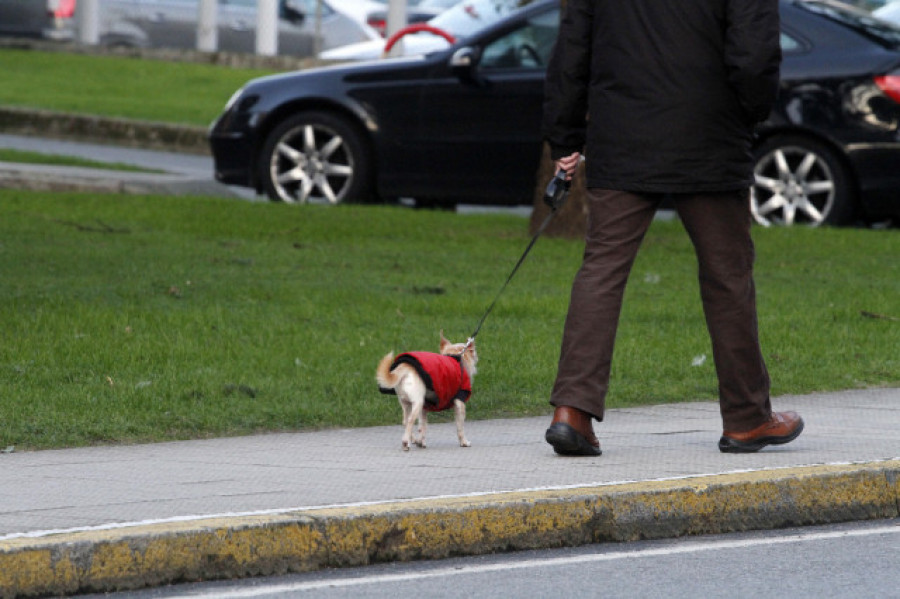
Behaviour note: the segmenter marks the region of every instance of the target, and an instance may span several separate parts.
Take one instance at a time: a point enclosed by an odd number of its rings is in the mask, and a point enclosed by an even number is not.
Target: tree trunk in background
[[[583,239],[586,231],[587,223],[587,207],[585,199],[586,195],[584,177],[584,162],[579,165],[571,186],[566,203],[545,230],[545,235],[564,238]],[[537,188],[535,192],[532,212],[529,227],[530,234],[534,235],[549,213],[549,208],[543,201],[544,192],[548,183],[555,173],[555,164],[550,158],[549,146],[544,142],[543,153],[537,175]],[[561,0],[560,20],[564,16],[567,4],[567,0]]]
[[[587,216],[587,211],[584,175],[584,163],[582,162],[577,171],[565,204],[546,229],[544,235],[564,238],[583,239],[586,230]],[[530,234],[534,235],[549,213],[549,208],[543,201],[544,192],[547,185],[555,173],[555,164],[550,158],[549,146],[545,143],[539,169],[536,177],[537,181],[529,227]]]

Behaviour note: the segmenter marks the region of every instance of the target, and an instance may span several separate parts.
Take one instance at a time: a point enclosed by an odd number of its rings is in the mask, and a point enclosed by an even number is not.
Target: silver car
[[[197,26],[199,10],[199,0],[100,0],[100,44],[108,46],[120,46],[191,49],[196,47]],[[279,0],[278,54],[305,57],[314,54],[316,31],[321,35],[321,50],[337,47],[378,37],[376,32],[332,8],[326,0]],[[234,52],[253,53],[255,48],[257,2],[253,0],[219,0],[217,14],[219,50]]]
[[[73,18],[77,0],[0,0],[0,36],[8,36],[42,38],[56,40],[67,40],[73,37]]]

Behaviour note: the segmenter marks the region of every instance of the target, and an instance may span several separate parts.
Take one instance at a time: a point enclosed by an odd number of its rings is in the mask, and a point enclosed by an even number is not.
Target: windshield
[[[802,7],[845,25],[857,32],[888,48],[900,48],[900,27],[872,16],[867,12],[837,3],[819,0],[807,0],[797,4]]]
[[[528,5],[533,0],[464,0],[430,20],[429,24],[453,35],[458,38],[469,36]]]

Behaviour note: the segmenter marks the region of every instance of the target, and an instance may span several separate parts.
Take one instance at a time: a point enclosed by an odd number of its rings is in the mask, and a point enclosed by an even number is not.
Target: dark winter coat
[[[543,131],[554,160],[578,151],[586,156],[587,187],[640,192],[678,193],[746,189],[751,182],[752,165],[751,144],[754,125],[767,117],[777,92],[781,56],[778,0],[568,0],[556,46],[547,73]]]
[[[389,368],[392,372],[399,364],[407,364],[413,366],[425,384],[428,390],[434,392],[434,397],[426,397],[425,410],[434,412],[448,409],[454,405],[454,400],[459,399],[464,402],[468,401],[471,394],[471,380],[467,372],[461,363],[460,357],[427,352],[407,352],[397,356]],[[382,393],[395,393],[395,391],[381,388]]]

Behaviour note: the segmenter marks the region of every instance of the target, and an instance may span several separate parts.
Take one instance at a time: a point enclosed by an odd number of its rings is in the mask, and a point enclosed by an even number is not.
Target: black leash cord
[[[536,233],[533,237],[503,285],[482,317],[470,338],[473,342],[486,319],[493,309],[502,294],[534,245],[549,223],[555,215],[557,211],[553,210],[548,215],[543,222]]]
[[[565,201],[571,182],[566,180],[564,171],[558,171],[555,176],[550,182],[545,193],[544,200],[552,210],[544,220],[500,289],[479,322],[474,331],[467,341],[466,349],[472,344],[486,319],[493,309],[502,294],[536,242]]]

